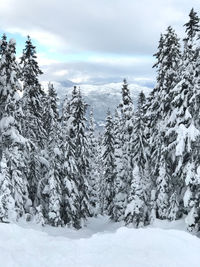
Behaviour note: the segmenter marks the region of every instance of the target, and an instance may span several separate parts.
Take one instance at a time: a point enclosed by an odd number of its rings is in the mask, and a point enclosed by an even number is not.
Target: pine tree
[[[48,133],[48,154],[49,170],[47,175],[48,193],[48,215],[49,223],[54,226],[62,225],[61,213],[62,199],[61,173],[62,164],[61,162],[60,137],[60,131],[58,122],[59,116],[57,104],[57,95],[52,83],[48,85],[48,96],[47,109],[48,119],[46,124],[46,128]]]
[[[200,202],[199,195],[198,167],[199,157],[199,129],[200,131],[199,122],[199,101],[200,97],[199,92],[199,80],[198,76],[199,70],[199,65],[198,61],[199,55],[199,50],[196,45],[197,35],[199,31],[199,19],[195,11],[192,9],[190,13],[190,21],[185,24],[186,28],[186,34],[183,58],[183,66],[181,74],[181,80],[173,90],[173,99],[172,104],[174,108],[174,111],[169,119],[169,126],[168,135],[171,141],[170,145],[173,155],[175,168],[173,174],[173,180],[176,185],[176,203],[178,202],[181,209],[179,207],[179,213],[188,212],[188,219],[187,217],[188,229],[191,231],[198,231],[200,223],[199,224],[198,208],[197,208]],[[183,194],[184,196],[184,201],[185,211],[183,208]]]
[[[178,196],[177,191],[176,191],[173,193],[172,194],[169,201],[170,203],[170,208],[168,210],[168,219],[172,221],[177,219],[180,217],[176,216],[180,213],[179,208],[179,204],[180,200],[179,199],[179,194]]]
[[[44,91],[43,91],[39,82],[39,75],[43,74],[40,69],[36,60],[37,58],[36,53],[35,46],[33,46],[32,42],[29,36],[28,37],[26,43],[25,49],[23,50],[23,54],[20,60],[21,69],[23,85],[23,108],[25,115],[26,113],[26,118],[23,127],[23,135],[29,139],[34,143],[40,148],[44,148],[45,144],[46,137],[46,133],[44,128],[44,124],[42,120],[43,119],[44,111],[43,101],[45,96]]]
[[[137,162],[138,166],[142,168],[140,169],[145,169],[146,166],[145,166],[148,162],[148,152],[147,148],[148,146],[146,134],[146,127],[145,116],[145,112],[144,108],[146,100],[145,96],[143,92],[140,92],[140,93],[138,97],[137,112],[136,110],[134,125],[132,139],[132,149],[133,163],[132,163],[134,166],[134,162]]]
[[[132,224],[136,227],[145,225],[149,223],[148,206],[148,202],[150,198],[148,195],[150,187],[150,183],[147,175],[148,169],[148,152],[147,147],[148,147],[146,135],[146,126],[144,114],[145,113],[144,109],[145,103],[145,96],[142,91],[139,95],[137,110],[135,117],[132,139],[132,144],[133,152],[132,150],[133,166],[133,177],[131,182],[131,186],[128,195],[127,207],[125,213],[125,219],[126,224]]]
[[[15,201],[12,194],[11,178],[9,174],[9,170],[7,161],[3,152],[2,158],[0,164],[0,222],[9,222],[10,218],[16,217],[15,210]]]
[[[184,41],[183,60],[183,65],[182,70],[184,71],[186,66],[192,61],[195,59],[196,54],[195,52],[197,44],[197,40],[199,37],[200,26],[199,23],[199,18],[197,14],[194,10],[193,8],[192,8],[189,14],[189,20],[188,22],[184,24],[185,28],[186,36],[183,41]]]
[[[199,117],[200,111],[200,96],[199,92],[200,80],[199,76],[200,70],[199,60],[200,56],[200,51],[198,47],[196,50],[196,58],[194,62],[190,63],[193,67],[193,79],[192,94],[190,99],[189,106],[190,111],[193,121],[195,128],[193,131],[194,135],[191,149],[191,153],[192,157],[189,162],[188,167],[186,179],[185,181],[186,185],[186,191],[184,195],[184,204],[185,208],[189,214],[186,219],[187,226],[189,231],[194,232],[198,232],[200,229],[200,215],[199,217],[200,212],[199,208],[200,202],[200,178],[199,180],[200,174],[199,163],[200,135],[199,136],[200,130],[200,121]],[[195,135],[196,131],[196,137]]]
[[[129,145],[131,137],[133,130],[133,105],[128,86],[126,79],[125,78],[123,83],[122,90],[122,101],[120,105],[119,106],[121,110],[122,121],[123,125],[123,137],[125,145],[124,150],[125,153],[129,154],[131,150],[130,145]],[[128,168],[132,169],[131,168],[130,164],[131,164],[129,160],[128,163]]]
[[[104,213],[110,216],[112,216],[113,212],[113,202],[115,195],[114,186],[116,174],[115,165],[114,143],[113,123],[111,114],[109,110],[108,109],[107,113],[105,129],[103,143],[103,156],[102,154],[103,160],[104,169],[103,182],[103,187],[101,190],[101,194],[103,194],[103,207]]]
[[[167,219],[168,217],[169,203],[169,199],[171,183],[169,175],[165,172],[167,172],[166,163],[164,156],[161,152],[161,156],[158,175],[156,182],[156,208],[157,218],[162,219]]]
[[[103,150],[104,132],[99,132],[99,134],[97,140],[97,152],[98,152],[97,156],[97,160],[99,168],[99,180],[97,188],[97,193],[99,201],[99,214],[103,215],[104,213],[104,199],[105,185],[103,177],[104,177],[104,169],[105,169],[103,157],[102,158],[103,151],[101,150]]]
[[[116,126],[120,129],[115,128],[116,133],[115,134],[116,139],[117,137],[116,144],[118,147],[116,151],[117,155],[116,156],[116,161],[117,159],[116,166],[117,169],[116,174],[116,178],[115,185],[116,183],[115,192],[115,196],[113,212],[112,217],[115,221],[119,221],[123,220],[124,216],[125,209],[127,204],[128,189],[130,185],[132,177],[132,172],[133,164],[132,166],[133,159],[132,161],[131,146],[131,140],[133,129],[133,121],[134,117],[133,112],[133,105],[132,100],[130,96],[130,92],[125,78],[124,80],[122,90],[122,101],[119,107],[120,112],[119,119]],[[117,133],[118,130],[120,134]]]
[[[21,79],[23,83],[23,90],[22,105],[23,111],[25,115],[25,119],[23,120],[22,129],[23,136],[27,138],[30,142],[30,146],[29,151],[27,155],[27,162],[28,174],[27,172],[28,180],[29,188],[28,188],[30,197],[36,210],[32,212],[36,214],[39,212],[38,216],[38,220],[41,219],[42,225],[44,220],[41,216],[41,212],[43,212],[43,218],[45,215],[45,205],[46,201],[43,192],[45,185],[45,179],[49,166],[45,149],[46,145],[46,141],[47,135],[44,126],[44,122],[47,120],[44,120],[45,106],[45,94],[41,87],[39,81],[39,77],[42,73],[38,65],[37,60],[36,51],[29,36],[28,36],[23,54],[20,60],[21,72]]]
[[[58,99],[56,91],[54,88],[54,85],[51,83],[49,83],[48,86],[48,91],[46,96],[45,113],[45,119],[44,124],[47,136],[47,139],[49,139],[51,126],[53,129],[52,123],[53,121],[53,124],[58,124],[59,117],[58,104],[59,99]]]
[[[6,35],[3,35],[0,45],[0,70],[1,74],[0,89],[0,96],[1,118],[5,112],[5,107],[10,99],[11,102],[11,98],[15,97],[15,93],[18,91],[21,91],[21,87],[19,82],[18,79],[19,71],[19,67],[16,61],[15,54],[16,54],[15,41],[16,40],[11,39],[8,44]],[[9,84],[11,86],[11,90],[9,86]]]
[[[65,218],[65,222],[72,225],[77,229],[83,226],[84,222],[91,213],[91,209],[89,201],[89,164],[88,157],[89,153],[88,148],[88,142],[86,134],[86,121],[85,114],[87,105],[83,101],[80,91],[75,86],[72,92],[72,97],[70,101],[66,100],[63,106],[63,111],[62,126],[65,130],[63,135],[64,167],[63,169],[64,173],[64,178],[63,182],[64,186],[64,209],[69,209],[68,217]]]
[[[70,137],[74,140],[75,148],[75,155],[77,163],[78,171],[77,182],[77,186],[79,193],[79,202],[78,213],[80,221],[80,227],[84,221],[87,217],[91,215],[91,214],[88,191],[89,187],[88,178],[89,180],[89,163],[88,158],[89,154],[88,147],[88,142],[86,134],[86,125],[87,121],[85,116],[87,107],[87,105],[84,101],[81,94],[80,89],[78,91],[75,86],[72,93],[72,98],[70,102],[70,108],[71,116],[70,120],[71,122]]]
[[[180,81],[179,69],[181,56],[180,51],[180,46],[179,41],[175,32],[171,27],[168,27],[165,35],[161,35],[161,37],[158,49],[158,53],[156,54],[157,62],[154,66],[158,69],[157,84],[150,98],[150,104],[148,108],[148,114],[150,133],[149,131],[150,141],[150,150],[151,158],[150,163],[151,169],[151,173],[156,192],[157,214],[158,218],[167,218],[168,210],[171,209],[169,199],[176,189],[171,184],[170,177],[174,176],[174,161],[172,156],[172,152],[170,147],[171,139],[166,133],[168,128],[170,127],[168,123],[170,117],[174,110],[172,104],[174,97],[173,87]],[[167,199],[163,197],[163,194],[169,195]],[[163,209],[166,214],[164,215],[162,211]],[[163,198],[163,208],[161,204]],[[164,206],[168,205],[168,209]]]
[[[147,214],[148,214],[147,206],[146,206],[144,193],[145,189],[144,190],[145,185],[143,184],[144,180],[141,176],[141,172],[138,167],[136,163],[133,170],[133,178],[131,182],[131,185],[129,194],[128,199],[128,203],[125,212],[125,223],[127,224],[131,224],[135,227],[141,227],[147,224],[148,220]]]
[[[193,8],[192,8],[189,14],[190,20],[186,23],[184,25],[186,28],[187,38],[185,39],[192,40],[200,30],[199,22],[199,18],[197,14],[194,10]]]
[[[132,100],[130,96],[130,91],[128,87],[128,85],[126,79],[124,79],[122,89],[122,101],[120,105],[120,107],[122,112],[123,120],[124,118],[125,129],[128,135],[131,136],[133,129],[133,120],[132,122],[133,116],[133,107]]]
[[[75,183],[76,179],[78,170],[77,164],[75,156],[75,147],[74,140],[70,138],[70,130],[71,126],[70,117],[70,103],[67,97],[64,100],[62,108],[61,125],[61,136],[62,168],[61,176],[62,194],[62,201],[61,216],[65,224],[79,228],[80,226],[79,219],[77,214],[78,206],[78,193],[77,184]]]
[[[0,53],[1,57],[3,54],[4,56],[7,48],[7,37],[5,33],[4,33],[0,42]]]
[[[26,150],[27,142],[21,134],[21,121],[19,120],[20,108],[19,109],[20,99],[17,91],[21,89],[18,79],[19,69],[15,55],[15,42],[12,38],[7,45],[5,34],[3,38],[4,47],[1,51],[0,66],[0,80],[1,118],[0,124],[1,150],[1,163],[2,167],[0,170],[0,176],[5,178],[5,181],[1,180],[1,188],[0,197],[3,202],[1,204],[1,218],[8,220],[16,220],[21,216],[25,215],[27,204],[29,202],[27,188],[27,182],[25,172],[25,165],[24,150]],[[6,205],[5,201],[9,201]]]
[[[121,110],[120,112],[119,108],[115,110],[115,115],[113,123],[114,124],[113,128],[114,134],[113,132],[114,138],[114,155],[115,165],[116,171],[115,169],[116,176],[114,182],[114,188],[115,194],[113,202],[113,209],[111,217],[114,221],[122,221],[124,218],[124,212],[127,202],[127,181],[125,177],[126,171],[125,173],[124,167],[126,158],[124,157],[123,144],[122,139],[123,141],[123,127],[121,115]]]
[[[192,103],[194,98],[194,86],[191,74],[193,73],[193,67],[189,64],[181,80],[178,85],[174,89],[174,99],[172,103],[174,107],[174,111],[171,115],[169,122],[169,128],[167,133],[171,138],[170,148],[173,154],[175,165],[175,169],[173,175],[173,179],[176,184],[176,187],[180,196],[183,196],[184,188],[184,181],[186,181],[186,185],[190,187],[189,183],[192,187],[193,182],[195,179],[195,173],[193,170],[191,173],[191,167],[195,162],[194,158],[195,144],[199,136],[199,131],[196,127],[193,114],[194,110],[190,103]]]
[[[97,215],[99,211],[99,201],[98,192],[99,188],[98,187],[100,178],[99,171],[99,166],[97,146],[98,146],[97,142],[97,138],[95,135],[95,123],[93,115],[93,110],[91,110],[90,113],[89,123],[88,136],[88,140],[89,160],[89,197],[91,205],[93,215]]]

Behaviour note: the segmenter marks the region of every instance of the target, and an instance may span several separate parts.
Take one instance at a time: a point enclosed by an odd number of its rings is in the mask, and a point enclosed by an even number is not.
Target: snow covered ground
[[[141,229],[126,228],[119,224],[111,223],[108,218],[99,216],[97,219],[90,219],[86,228],[78,231],[65,228],[41,227],[31,224],[21,222],[20,224],[0,224],[0,267],[86,267],[167,267],[200,267],[200,239],[184,231],[185,227],[183,220],[171,223],[156,221],[152,227]]]

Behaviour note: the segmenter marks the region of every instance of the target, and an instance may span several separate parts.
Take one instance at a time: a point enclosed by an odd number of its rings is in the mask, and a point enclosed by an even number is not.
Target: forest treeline
[[[0,222],[18,221],[21,217],[28,221],[32,220],[43,225],[48,224],[54,226],[71,226],[78,229],[83,226],[88,217],[106,214],[115,222],[123,221],[127,225],[141,227],[152,223],[155,218],[161,219],[174,220],[185,217],[187,225],[189,231],[196,232],[200,231],[200,31],[199,18],[196,12],[192,9],[189,15],[189,20],[185,25],[185,37],[181,42],[171,25],[160,37],[157,53],[155,54],[156,62],[153,67],[157,69],[157,79],[156,84],[149,96],[145,97],[143,92],[139,93],[137,107],[134,109],[127,81],[123,81],[121,103],[117,106],[114,115],[108,110],[103,133],[97,133],[91,109],[89,121],[85,115],[88,107],[82,96],[80,88],[74,87],[71,96],[65,98],[62,104],[61,112],[58,111],[58,99],[53,84],[49,83],[47,93],[41,86],[39,78],[42,73],[37,62],[36,50],[29,36],[22,54],[18,62],[16,58],[16,45],[14,39],[8,40],[4,33],[0,42]]]

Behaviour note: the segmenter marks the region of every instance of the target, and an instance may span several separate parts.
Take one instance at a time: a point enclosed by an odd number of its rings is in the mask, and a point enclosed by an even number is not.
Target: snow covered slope
[[[89,221],[88,227],[79,231],[72,230],[65,228],[56,228],[48,227],[42,228],[29,224],[20,225],[10,224],[0,224],[0,266],[5,267],[59,267],[57,266],[68,267],[200,267],[200,239],[185,232],[180,230],[169,230],[170,223],[164,224],[164,229],[155,228],[135,229],[123,227],[118,224],[113,224],[105,217],[99,217]],[[177,228],[182,227],[182,222],[176,222],[171,225]],[[162,224],[164,223],[156,222],[155,227]]]
[[[110,84],[98,85],[94,85],[86,84],[80,85],[81,90],[85,100],[94,110],[94,114],[95,118],[100,125],[105,118],[108,107],[112,112],[121,101],[121,91],[122,83],[108,83]],[[129,86],[131,95],[135,105],[136,103],[138,95],[142,90],[147,96],[152,89],[152,88],[136,84],[130,84]],[[64,84],[66,83],[53,82],[54,86],[58,93],[60,99],[63,100],[66,94],[70,95],[73,87],[70,83]],[[44,88],[47,88],[47,82],[42,82]]]

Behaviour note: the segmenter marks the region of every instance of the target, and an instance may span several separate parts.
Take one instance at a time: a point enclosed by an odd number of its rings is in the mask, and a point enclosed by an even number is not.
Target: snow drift
[[[136,229],[123,227],[119,227],[119,224],[113,224],[106,218],[99,217],[98,219],[92,219],[88,227],[78,231],[66,228],[54,228],[49,226],[42,228],[32,225],[0,224],[0,256],[1,262],[0,266],[5,267],[55,267],[59,266],[76,267],[145,267],[199,267],[200,257],[200,240],[195,236],[183,231],[175,230],[152,228]],[[34,229],[29,228],[34,227]]]

